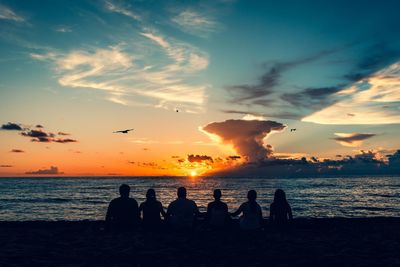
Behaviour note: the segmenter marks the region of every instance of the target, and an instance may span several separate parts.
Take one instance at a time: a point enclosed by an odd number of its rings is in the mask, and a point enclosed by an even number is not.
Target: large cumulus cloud
[[[282,131],[286,126],[278,122],[262,120],[227,120],[223,122],[213,122],[203,127],[202,130],[209,134],[217,135],[222,139],[223,143],[231,144],[239,155],[244,157],[251,161],[255,161],[262,160],[268,157],[272,154],[272,148],[269,144],[264,144],[264,139],[273,131]]]

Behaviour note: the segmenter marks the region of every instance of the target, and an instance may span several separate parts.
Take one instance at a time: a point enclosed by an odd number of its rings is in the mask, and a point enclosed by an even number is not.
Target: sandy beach
[[[248,233],[242,232],[234,225],[222,232],[211,231],[200,227],[191,232],[175,232],[168,229],[160,233],[139,231],[132,233],[110,233],[103,230],[104,223],[100,221],[82,221],[72,222],[68,221],[52,222],[39,221],[25,222],[0,222],[0,266],[400,266],[400,218],[374,218],[352,219],[333,218],[331,219],[295,219],[291,227],[283,231],[267,226],[263,231]]]

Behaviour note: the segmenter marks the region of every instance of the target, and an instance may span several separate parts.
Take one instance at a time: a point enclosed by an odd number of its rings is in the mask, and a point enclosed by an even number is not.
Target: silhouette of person
[[[119,230],[122,229],[132,229],[136,227],[140,221],[140,216],[137,201],[133,198],[129,198],[130,188],[127,184],[122,184],[119,188],[120,197],[113,199],[110,203],[107,211],[106,218],[106,227],[109,229]]]
[[[166,214],[161,203],[161,202],[156,199],[156,193],[154,189],[148,189],[147,193],[146,194],[146,200],[142,203],[140,205],[139,209],[142,214],[143,224],[145,228],[150,229],[157,229],[161,227],[162,219],[161,221],[160,213],[165,219],[166,215]]]
[[[187,192],[185,187],[178,187],[177,194],[178,198],[170,203],[167,210],[167,219],[170,224],[175,228],[182,229],[189,228],[193,227],[194,222],[196,218],[200,213],[197,206],[195,202],[186,198]]]
[[[214,201],[209,203],[207,207],[207,211],[206,218],[208,225],[212,227],[213,228],[219,228],[223,227],[227,223],[227,219],[229,218],[228,208],[227,204],[221,201],[221,198],[222,194],[220,189],[215,189],[213,193],[214,198],[215,200]]]
[[[281,226],[287,224],[288,221],[293,219],[292,212],[291,208],[286,198],[286,196],[285,192],[281,189],[276,189],[274,196],[274,200],[272,204],[271,202],[270,209],[270,222],[274,224],[275,225]]]
[[[241,229],[246,230],[256,230],[261,228],[262,226],[263,219],[262,215],[262,211],[260,205],[256,202],[257,194],[255,190],[250,190],[247,194],[248,201],[242,204],[241,205],[238,210],[231,214],[231,216],[237,216],[241,214],[241,213],[244,214],[240,217],[239,224]]]

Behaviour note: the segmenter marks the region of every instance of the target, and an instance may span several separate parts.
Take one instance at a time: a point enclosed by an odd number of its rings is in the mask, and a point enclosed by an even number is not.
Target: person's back
[[[143,223],[146,228],[151,228],[153,229],[161,226],[162,221],[160,215],[161,214],[165,217],[165,213],[162,206],[161,202],[159,202],[156,198],[156,197],[154,189],[149,189],[146,194],[146,201],[143,202],[140,206],[140,210],[142,211],[143,217]]]
[[[286,195],[284,191],[278,188],[275,192],[274,199],[273,203],[270,206],[270,220],[273,224],[281,226],[287,224],[288,221],[293,219],[291,208],[289,204],[286,199]]]
[[[221,190],[217,189],[215,190],[214,191],[214,196],[215,200],[214,201],[209,203],[207,207],[207,221],[209,225],[209,226],[219,228],[224,226],[225,225],[228,218],[228,205],[220,200],[221,196],[222,195]]]
[[[242,229],[249,230],[257,229],[261,228],[262,224],[262,216],[260,215],[262,212],[261,208],[259,204],[255,202],[253,203],[248,201],[242,204],[241,207],[243,214],[243,215],[240,219],[240,225]]]
[[[232,216],[236,216],[242,213],[243,214],[240,218],[239,224],[240,224],[241,229],[246,230],[252,230],[261,229],[263,220],[262,215],[262,211],[260,206],[256,201],[257,195],[256,191],[252,190],[251,189],[248,193],[247,198],[248,196],[248,201],[242,204],[237,211],[232,214]]]
[[[139,214],[138,204],[135,199],[129,197],[130,186],[124,184],[120,186],[120,192],[121,196],[112,200],[109,205],[107,212],[106,219],[106,223],[108,227],[117,228],[126,228],[133,227],[137,225],[140,219]]]
[[[168,221],[173,227],[180,228],[189,228],[193,226],[194,221],[196,217],[199,213],[197,206],[195,202],[186,198],[186,188],[182,187],[178,189],[178,198],[170,203],[167,210],[167,215]]]

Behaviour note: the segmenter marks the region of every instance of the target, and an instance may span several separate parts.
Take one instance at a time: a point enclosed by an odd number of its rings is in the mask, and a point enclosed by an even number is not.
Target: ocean
[[[157,193],[157,197],[166,208],[170,202],[176,198],[176,189],[180,186],[185,186],[188,191],[188,197],[196,202],[201,211],[205,211],[208,202],[212,201],[212,190],[219,187],[223,193],[223,199],[228,205],[230,211],[234,211],[242,202],[246,201],[247,190],[254,189],[258,192],[258,202],[263,209],[263,216],[267,217],[275,189],[280,188],[285,190],[288,200],[292,207],[294,217],[316,217],[320,218],[337,217],[359,217],[392,216],[400,217],[400,177],[352,177],[330,178],[302,178],[270,179],[256,178],[168,177],[72,177],[68,178],[46,177],[34,178],[0,178],[0,221],[54,220],[100,220],[104,219],[109,201],[118,196],[118,188],[120,184],[125,183],[131,186],[131,194],[139,203],[143,201],[148,188],[154,188]]]

